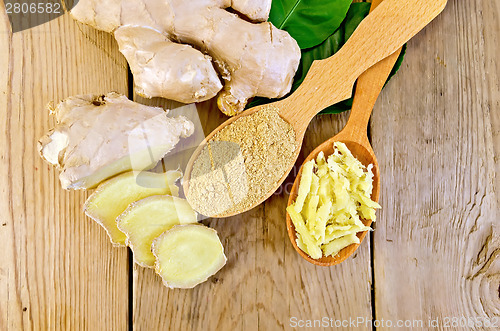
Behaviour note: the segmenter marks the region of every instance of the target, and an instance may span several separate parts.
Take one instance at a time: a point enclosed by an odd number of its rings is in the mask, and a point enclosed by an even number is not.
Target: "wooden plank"
[[[291,175],[279,191],[264,204],[239,216],[216,220],[203,221],[217,230],[225,247],[228,263],[215,277],[191,290],[173,290],[165,288],[154,271],[134,266],[133,317],[133,328],[139,330],[167,329],[172,330],[261,330],[290,329],[292,316],[299,320],[328,318],[345,319],[360,317],[371,318],[371,290],[370,243],[368,239],[352,258],[338,266],[330,268],[315,267],[304,260],[295,252],[287,236],[285,221],[285,208],[288,195],[285,191],[290,189],[294,181]],[[300,165],[305,156],[316,146],[339,131],[346,121],[346,115],[325,115],[315,119],[308,130],[302,154],[297,164]],[[198,114],[206,135],[225,119],[212,101],[198,105]],[[153,105],[162,105],[168,108],[175,104],[158,99],[148,100],[137,98],[140,102]]]
[[[325,317],[340,321],[362,317],[370,319],[372,315],[371,298],[370,237],[365,241],[352,258],[337,266],[330,268],[315,267],[304,260],[295,252],[287,236],[285,220],[286,203],[297,168],[277,192],[262,205],[241,215],[219,220],[206,220],[202,222],[218,230],[229,262],[219,273],[204,283],[191,290],[174,290],[165,288],[154,271],[134,265],[133,290],[133,328],[139,330],[163,329],[168,330],[261,330],[291,329],[292,321],[320,319]],[[297,162],[298,168],[302,161],[317,145],[339,132],[347,120],[347,114],[322,116],[315,118],[307,130],[302,152]],[[197,104],[198,116],[206,135],[225,120],[213,101]],[[146,104],[168,108],[175,107],[180,104],[156,98],[151,100],[136,97],[137,101]],[[356,330],[371,330],[370,326],[363,325]]]
[[[408,52],[403,68],[383,93],[375,110],[371,125],[372,141],[380,163],[382,184],[381,197],[382,210],[374,234],[374,258],[376,318],[386,320],[422,320],[423,326],[414,329],[429,329],[428,320],[439,318],[439,329],[446,327],[445,322],[454,329],[472,329],[468,327],[452,325],[454,317],[464,317],[475,323],[480,318],[488,318],[499,327],[500,323],[499,273],[500,269],[499,229],[500,209],[500,183],[498,173],[500,169],[500,68],[498,64],[500,25],[498,19],[500,8],[498,1],[465,1],[451,0],[442,15],[409,43]],[[476,324],[475,329],[484,329]]]
[[[110,35],[77,24],[67,15],[33,29],[11,34],[5,10],[0,10],[0,107],[1,111],[0,132],[0,239],[3,249],[0,259],[0,330],[33,329],[37,330],[60,329],[125,330],[128,322],[128,262],[126,249],[113,249],[104,231],[96,224],[84,216],[81,207],[86,197],[86,193],[62,191],[59,184],[58,172],[43,162],[38,155],[36,142],[54,123],[46,108],[47,102],[82,93],[103,93],[111,90],[127,93],[127,66]]]

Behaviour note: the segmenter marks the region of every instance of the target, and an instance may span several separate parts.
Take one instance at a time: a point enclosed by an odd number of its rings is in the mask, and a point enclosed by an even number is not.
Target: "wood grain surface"
[[[294,250],[287,238],[285,222],[285,205],[294,176],[293,171],[279,191],[263,204],[241,215],[225,219],[202,221],[219,231],[229,262],[216,276],[192,290],[172,290],[165,288],[152,270],[130,265],[128,251],[123,248],[112,248],[104,231],[84,215],[81,207],[87,193],[62,191],[58,181],[58,172],[41,161],[36,150],[36,140],[55,123],[44,106],[49,102],[80,93],[130,92],[127,65],[110,36],[74,22],[67,15],[32,29],[11,34],[5,12],[0,10],[0,209],[0,238],[5,251],[0,257],[0,330],[128,330],[268,330],[291,329],[291,317],[300,320],[330,318],[337,320],[363,318],[397,322],[417,320],[412,329],[429,330],[428,320],[439,318],[438,329],[445,329],[446,318],[465,317],[475,321],[479,318],[500,318],[500,240],[499,233],[500,207],[500,70],[498,62],[500,2],[479,0],[449,0],[448,6],[441,15],[411,41],[401,70],[383,91],[375,107],[369,131],[381,172],[381,209],[373,232],[350,259],[332,268],[317,267],[303,260]],[[317,116],[308,128],[298,165],[319,144],[337,133],[345,124],[347,114]],[[197,105],[201,125],[207,134],[225,119],[212,102]],[[147,100],[128,95],[140,102],[172,108],[180,105],[160,99]],[[362,324],[357,327],[347,326],[339,329],[372,330],[372,324]],[[485,328],[456,326],[447,329],[469,330]]]
[[[240,215],[228,218],[202,221],[217,230],[224,246],[228,261],[226,265],[215,277],[191,290],[173,290],[165,288],[153,270],[134,266],[133,317],[133,327],[139,330],[232,330],[236,329],[249,330],[259,329],[266,330],[289,328],[290,318],[329,316],[338,319],[347,319],[351,316],[371,316],[371,268],[368,241],[358,250],[353,258],[335,268],[318,268],[304,260],[297,254],[289,242],[285,224],[285,211],[288,193],[293,183],[295,168],[280,190],[262,205]],[[304,148],[299,159],[298,166],[313,148],[340,130],[347,120],[345,115],[326,115],[314,120],[306,136]],[[225,119],[213,102],[198,105],[200,120],[207,134]],[[176,107],[175,103],[163,102],[159,99],[148,100],[136,98],[142,102],[152,105],[162,105],[167,108]],[[355,277],[357,286],[350,286],[349,281]]]
[[[87,193],[61,190],[57,172],[40,159],[37,149],[37,140],[55,124],[46,107],[49,102],[82,93],[100,93],[111,90],[126,93],[128,88],[126,63],[109,35],[76,23],[67,15],[35,28],[12,34],[4,8],[0,12],[0,107],[1,111],[0,132],[0,238],[4,251],[0,256],[0,330],[41,330],[60,329],[69,330],[86,329],[97,330],[126,329],[128,321],[128,285],[129,279],[127,250],[113,249],[104,231],[84,215],[81,209]]]
[[[379,158],[382,182],[381,199],[382,210],[374,234],[375,305],[377,318],[417,319],[421,320],[469,317],[496,318],[496,329],[500,328],[500,188],[498,178],[500,162],[500,68],[498,64],[500,24],[498,20],[500,5],[498,1],[456,1],[450,1],[442,15],[417,37],[409,43],[407,56],[401,72],[383,92],[372,117],[371,133],[373,146]]]

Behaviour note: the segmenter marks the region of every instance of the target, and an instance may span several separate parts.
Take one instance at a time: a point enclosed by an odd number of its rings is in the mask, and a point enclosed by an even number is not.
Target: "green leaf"
[[[324,41],[315,47],[302,50],[301,62],[294,78],[293,89],[294,90],[301,84],[314,60],[318,60],[325,59],[336,53],[345,43],[352,34],[362,20],[368,15],[370,8],[370,3],[353,3],[340,27]]]
[[[313,61],[328,58],[337,52],[345,43],[348,40],[359,24],[369,13],[371,4],[369,3],[352,3],[344,19],[336,31],[322,42],[314,47],[302,49],[302,57],[297,71],[295,75],[290,94],[297,89],[304,79]],[[320,114],[337,114],[351,109],[353,100],[350,98],[327,108],[320,112]],[[277,99],[270,99],[259,97],[255,97],[252,101],[248,103],[247,108],[269,103]],[[401,65],[406,51],[406,45],[405,45],[387,81],[397,72]],[[274,0],[272,3],[279,2],[278,0]],[[334,2],[339,0],[330,0]]]
[[[301,49],[313,47],[321,43],[340,26],[353,0],[275,0],[272,3],[269,19],[277,28],[285,30],[297,41]]]
[[[407,44],[403,45],[401,52],[392,70],[386,83],[395,75],[400,68],[403,62],[405,54],[406,54],[407,46]]]

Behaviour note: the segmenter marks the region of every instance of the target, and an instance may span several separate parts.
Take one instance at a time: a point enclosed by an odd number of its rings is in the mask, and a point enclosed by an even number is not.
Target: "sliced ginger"
[[[115,177],[102,183],[96,190],[87,200],[84,207],[85,213],[102,226],[107,232],[113,245],[118,246],[125,246],[126,235],[118,229],[116,222],[117,217],[125,211],[130,204],[141,199],[154,195],[178,195],[178,188],[174,183],[183,175],[178,171],[170,171],[163,173],[141,172],[128,172]]]
[[[165,286],[172,288],[191,288],[205,281],[211,276],[218,272],[226,263],[226,257],[224,254],[224,250],[216,231],[210,228],[200,225],[188,224],[190,225],[179,225],[175,226],[170,230],[165,232],[159,237],[153,241],[152,251],[156,257],[156,261],[155,265],[156,271],[162,278]]]
[[[165,195],[163,196],[152,196],[133,203],[117,218],[117,226],[127,237],[126,243],[132,249],[135,262],[144,267],[154,267],[155,257],[151,251],[151,247],[153,240],[169,229],[176,225],[193,223],[197,223],[197,215],[186,200],[181,198]]]

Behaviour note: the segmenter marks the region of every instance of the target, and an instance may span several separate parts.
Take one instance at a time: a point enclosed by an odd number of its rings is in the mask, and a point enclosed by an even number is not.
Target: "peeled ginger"
[[[364,224],[362,220],[370,220],[375,221],[375,210],[381,207],[371,199],[373,180],[372,166],[366,167],[352,155],[346,145],[340,142],[334,142],[334,153],[326,158],[321,151],[316,159],[311,160],[304,164],[298,190],[298,195],[294,203],[287,207],[287,211],[294,225],[297,236],[296,242],[298,247],[314,259],[318,259],[324,256],[335,256],[344,248],[352,244],[359,244],[358,232],[362,232],[372,229]]]
[[[127,237],[126,242],[133,252],[134,261],[143,267],[154,267],[155,257],[151,251],[151,247],[153,240],[169,229],[176,225],[193,223],[197,223],[197,215],[186,200],[176,197],[165,195],[163,196],[152,196],[133,203],[117,218],[117,226]]]
[[[152,250],[156,258],[155,268],[157,273],[162,277],[164,285],[171,288],[192,288],[205,281],[211,276],[217,273],[226,263],[226,258],[222,244],[215,230],[201,225],[190,224],[186,225],[176,225],[172,229],[165,232],[159,237],[153,241]]]
[[[113,245],[116,246],[125,246],[126,236],[123,232],[118,229],[116,222],[117,217],[125,211],[130,204],[138,200],[154,195],[178,195],[178,188],[175,183],[182,175],[180,171],[168,171],[164,173],[140,172],[133,172],[131,171],[112,178],[100,184],[96,190],[87,200],[84,206],[85,213],[103,227],[107,232]]]

